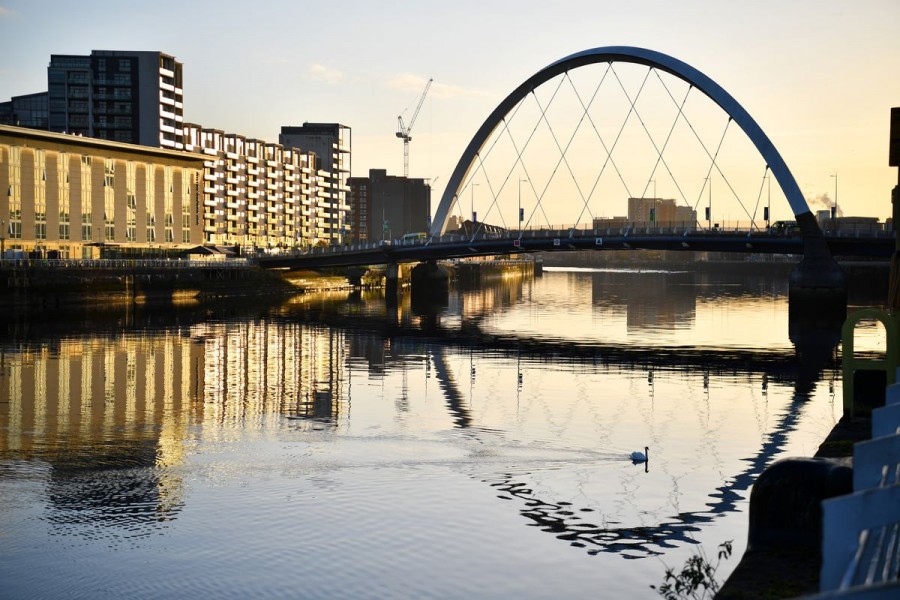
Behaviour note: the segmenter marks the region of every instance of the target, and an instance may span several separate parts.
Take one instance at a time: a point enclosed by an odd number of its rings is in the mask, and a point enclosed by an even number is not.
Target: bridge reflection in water
[[[60,322],[5,320],[10,342],[3,344],[0,389],[11,391],[0,434],[0,463],[6,476],[23,481],[34,475],[27,464],[46,464],[48,519],[55,535],[74,545],[102,541],[114,547],[139,548],[155,535],[168,535],[192,502],[203,508],[203,497],[190,491],[224,443],[246,445],[247,461],[255,461],[255,439],[276,434],[279,444],[292,449],[324,438],[337,454],[303,457],[304,477],[332,476],[344,468],[364,478],[355,459],[340,456],[342,444],[364,439],[365,462],[378,470],[448,468],[483,483],[525,522],[591,554],[616,554],[628,558],[652,556],[697,542],[722,516],[742,510],[746,492],[764,467],[802,438],[815,438],[817,428],[798,428],[815,399],[817,419],[829,419],[821,410],[822,382],[837,375],[833,346],[815,356],[803,351],[803,333],[779,331],[748,338],[744,347],[715,345],[707,335],[676,337],[709,321],[708,311],[758,311],[761,297],[785,304],[785,284],[745,284],[743,291],[691,273],[602,273],[548,273],[542,280],[508,279],[476,289],[452,292],[447,306],[430,315],[414,309],[407,294],[392,309],[379,293],[308,295],[283,304],[239,309],[230,304],[211,304],[179,312],[147,308],[111,314],[60,315]],[[633,434],[658,450],[647,472],[624,461]],[[374,444],[377,438],[408,447],[399,459]],[[566,328],[567,312],[588,311],[574,320],[583,324],[580,336]],[[690,344],[665,347],[646,342],[672,337]],[[713,453],[694,466],[683,462],[708,451]],[[647,284],[642,291],[627,284],[639,277]],[[661,285],[673,290],[668,300],[656,293]],[[98,327],[116,335],[89,333]]]

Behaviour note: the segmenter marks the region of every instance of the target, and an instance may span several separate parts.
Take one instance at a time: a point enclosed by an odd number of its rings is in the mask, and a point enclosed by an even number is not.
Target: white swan
[[[648,462],[649,458],[649,449],[646,445],[644,453],[637,451],[632,452],[630,456],[631,460],[636,463],[644,463]]]

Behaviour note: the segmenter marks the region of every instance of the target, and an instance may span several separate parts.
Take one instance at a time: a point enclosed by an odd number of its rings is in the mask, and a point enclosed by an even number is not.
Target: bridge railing
[[[224,260],[156,259],[72,259],[0,258],[0,267],[21,269],[28,268],[54,268],[105,269],[124,270],[136,268],[171,269],[226,268],[245,268],[250,264],[250,260],[245,258],[231,258]]]
[[[647,223],[632,223],[626,226],[601,228],[585,227],[573,227],[529,228],[518,230],[485,230],[474,233],[455,233],[424,239],[394,239],[315,247],[282,253],[278,256],[331,256],[349,253],[373,252],[385,249],[420,247],[447,244],[474,243],[480,241],[546,239],[558,238],[562,240],[640,236],[731,236],[738,235],[761,238],[781,237],[798,238],[800,233],[793,231],[739,227],[728,228],[724,227],[700,228],[695,225],[659,225]],[[827,238],[860,238],[877,239],[894,237],[893,231],[852,229],[823,232]]]

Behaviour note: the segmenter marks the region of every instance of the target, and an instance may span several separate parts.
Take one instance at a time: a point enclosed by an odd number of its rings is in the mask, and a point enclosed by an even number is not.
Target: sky
[[[773,141],[807,198],[828,201],[837,193],[842,214],[889,217],[897,170],[888,166],[889,109],[900,104],[900,0],[634,0],[559,0],[552,2],[529,0],[380,1],[307,2],[303,0],[114,2],[97,0],[0,0],[0,99],[47,90],[46,69],[51,54],[89,54],[93,49],[156,50],[171,54],[184,64],[185,121],[274,142],[282,125],[337,121],[352,128],[352,172],[364,177],[372,167],[403,174],[403,148],[396,135],[398,114],[409,120],[429,78],[434,79],[412,132],[409,176],[432,179],[439,195],[466,145],[492,110],[520,83],[550,63],[584,49],[615,45],[644,47],[676,57],[708,75],[740,102]]]

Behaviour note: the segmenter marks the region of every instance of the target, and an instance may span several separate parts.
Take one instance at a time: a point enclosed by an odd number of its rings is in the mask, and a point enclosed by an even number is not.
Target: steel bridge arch
[[[607,62],[628,62],[662,70],[697,88],[724,110],[749,138],[764,159],[786,197],[805,237],[821,237],[821,232],[792,174],[774,145],[753,118],[733,97],[713,80],[695,68],[675,58],[653,50],[627,46],[606,46],[577,52],[561,59],[540,70],[520,85],[499,104],[480,127],[468,145],[452,173],[435,214],[430,232],[431,236],[440,236],[445,231],[449,214],[459,197],[460,187],[472,168],[474,160],[496,128],[516,105],[537,87],[560,74],[585,65]]]

